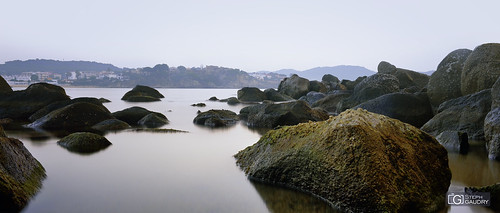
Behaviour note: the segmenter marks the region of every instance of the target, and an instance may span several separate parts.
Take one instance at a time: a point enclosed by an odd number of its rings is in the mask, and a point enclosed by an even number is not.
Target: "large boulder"
[[[348,90],[354,90],[355,87],[361,82],[367,78],[369,77],[365,76],[360,76],[362,77],[358,77],[355,81],[347,80],[349,79],[344,79],[341,81],[341,85],[345,86],[345,89]]]
[[[472,51],[468,49],[459,49],[450,53],[442,60],[438,66],[436,71],[431,75],[427,88],[427,92],[431,104],[435,109],[442,103],[448,100],[454,99],[462,96],[461,87],[461,76],[463,67],[465,62]]]
[[[90,97],[80,97],[82,98],[77,98],[69,100],[59,101],[48,105],[42,108],[30,116],[29,119],[30,121],[34,121],[44,116],[53,111],[64,107],[72,104],[77,103],[84,102],[96,105],[104,111],[110,113],[109,111],[102,103],[99,99]]]
[[[482,90],[486,89],[491,88],[500,75],[500,43],[488,43],[477,46],[465,61],[461,77],[461,87],[462,95],[466,95],[476,93]]]
[[[361,108],[369,111],[375,113],[381,114],[401,121],[415,126],[416,127],[420,127],[433,117],[433,112],[430,105],[427,95],[424,93],[419,94],[401,93],[391,93],[376,98],[363,103],[353,108]]]
[[[326,86],[321,82],[314,80],[315,81],[310,81],[309,84],[309,89],[307,90],[312,91],[323,93],[326,93],[328,90]]]
[[[235,113],[229,110],[208,110],[210,111],[203,112],[199,114],[194,118],[193,122],[196,124],[208,126],[213,127],[221,127],[231,125],[236,123],[239,119],[238,115]]]
[[[429,76],[425,74],[409,70],[398,68],[396,72],[393,75],[398,79],[399,83],[399,88],[402,89],[410,88],[415,87],[419,89],[425,88],[427,85],[429,80]]]
[[[500,160],[500,107],[497,107],[489,112],[486,116],[484,122],[484,131],[486,142],[486,148],[488,152],[488,155],[490,159]]]
[[[312,105],[318,101],[327,96],[324,93],[313,91],[310,92],[306,94],[308,95],[302,96],[299,100],[307,101],[306,102],[310,105]]]
[[[385,61],[381,61],[378,65],[377,69],[378,73],[387,74],[394,74],[397,70],[396,66],[395,66],[390,63]]]
[[[87,154],[94,153],[107,148],[108,146],[112,145],[105,137],[93,133],[85,132],[78,132],[69,135],[63,138],[56,143],[72,152]]]
[[[36,194],[41,187],[43,179],[46,177],[44,168],[30,153],[24,146],[22,142],[13,138],[7,138],[0,125],[0,212],[20,212],[26,205],[32,196]]]
[[[377,73],[363,80],[355,86],[353,93],[349,98],[343,100],[341,110],[344,110],[358,105],[366,101],[376,98],[385,94],[393,93],[399,91],[399,81],[395,76],[387,74],[383,74]]]
[[[280,93],[274,89],[271,88],[269,89],[264,90],[264,92],[266,96],[266,100],[268,100],[276,102],[289,101],[294,99],[291,97]]]
[[[291,125],[297,125],[295,124],[311,121],[319,121],[328,119],[328,115],[325,111],[316,109],[311,109],[307,103],[303,101],[295,101],[276,104],[267,104],[267,103],[256,105],[246,107],[240,110],[240,118],[246,121],[247,126],[258,127],[273,128],[278,126]]]
[[[259,89],[254,87],[245,87],[237,91],[237,97],[239,101],[248,102],[262,102],[262,101],[267,99],[266,94]]]
[[[475,94],[465,96],[447,101],[441,104],[435,116],[422,126],[422,130],[434,136],[436,136],[445,131],[458,131],[467,133],[469,139],[481,140],[485,140],[483,127],[484,125],[484,119],[489,111],[491,110],[491,89],[487,89]]]
[[[143,118],[148,115],[152,113],[156,115],[161,118],[166,119],[168,120],[166,116],[158,112],[156,112],[150,111],[144,108],[136,106],[112,113],[112,115],[116,118],[125,122],[132,126],[136,126],[141,124],[137,123]]]
[[[28,127],[33,128],[37,128],[49,130],[60,130],[77,131],[90,129],[92,126],[105,120],[114,118],[108,111],[97,105],[91,103],[83,102],[78,102],[53,111],[29,124]]]
[[[8,93],[13,91],[12,89],[5,79],[1,76],[0,77],[0,93]]]
[[[309,83],[310,83],[308,79],[302,78],[295,74],[288,78],[284,78],[280,83],[278,88],[278,92],[286,95],[291,97],[295,99],[297,99],[305,95],[309,92]]]
[[[160,98],[164,98],[164,97],[160,92],[153,88],[146,86],[141,85],[137,85],[130,91],[129,91],[123,96],[121,100],[132,102],[147,102],[160,101]]]
[[[331,94],[317,101],[313,104],[312,103],[312,107],[318,107],[330,113],[337,113],[339,112],[338,108],[339,102],[340,104],[342,100],[349,97],[352,94],[348,93],[337,93],[335,94]]]
[[[299,189],[322,197],[334,205],[348,212],[434,212],[445,207],[445,195],[450,184],[451,177],[446,150],[431,136],[410,125],[384,116],[358,109],[344,112],[323,122],[311,122],[269,131],[255,144],[236,154],[237,163],[246,174],[253,179]]]
[[[492,98],[492,109],[500,107],[500,76],[495,83],[492,88],[491,94]]]
[[[25,90],[15,91],[8,93],[0,93],[0,119],[5,118],[9,118],[19,120],[26,120],[34,113],[44,107],[52,103],[71,99],[66,95],[64,88],[58,86],[45,83],[37,83],[31,85],[27,88]]]

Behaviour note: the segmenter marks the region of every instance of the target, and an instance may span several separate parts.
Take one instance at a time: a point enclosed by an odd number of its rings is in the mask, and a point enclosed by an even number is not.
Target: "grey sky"
[[[303,1],[285,0],[281,1],[263,0],[204,0],[161,1],[149,0],[134,1],[126,0],[14,0],[2,0],[0,8],[0,63],[18,59],[22,60],[38,58],[65,60],[86,60],[110,63],[120,67],[141,67],[164,63],[174,66],[184,65],[190,67],[204,65],[214,65],[237,68],[247,71],[272,70],[290,68],[302,70],[319,66],[358,65],[374,70],[382,59],[400,67],[421,71],[433,70],[447,53],[459,48],[473,48],[481,43],[500,42],[500,0],[452,1],[425,0],[421,1],[349,1],[317,0]]]

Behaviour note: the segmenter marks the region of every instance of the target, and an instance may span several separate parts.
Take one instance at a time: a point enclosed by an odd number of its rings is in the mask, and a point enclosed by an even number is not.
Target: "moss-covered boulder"
[[[118,119],[124,121],[130,125],[133,126],[141,125],[138,122],[143,118],[148,115],[152,113],[156,115],[161,118],[167,119],[168,120],[166,116],[158,112],[154,112],[141,107],[136,106],[112,113],[113,116]]]
[[[99,122],[91,127],[91,128],[96,130],[103,131],[111,131],[122,130],[130,128],[131,126],[127,123],[123,121],[116,119],[110,119]]]
[[[97,105],[91,103],[83,102],[78,102],[53,111],[29,124],[28,127],[33,128],[39,128],[49,130],[66,130],[71,132],[85,130],[90,129],[94,125],[105,120],[112,119],[114,118],[108,111]]]
[[[29,119],[30,121],[34,121],[44,116],[53,111],[64,107],[75,103],[79,103],[84,102],[96,105],[96,106],[109,113],[111,113],[109,111],[102,103],[99,99],[90,97],[83,97],[79,98],[74,99],[55,102],[44,107],[39,110],[30,116]]]
[[[490,208],[496,211],[496,212],[500,211],[500,183],[496,183],[496,184],[486,186],[476,187],[465,187],[465,192],[486,192],[490,193],[490,206],[487,207]]]
[[[76,132],[78,133],[73,133],[63,138],[56,143],[63,147],[72,152],[87,154],[94,153],[107,148],[108,146],[112,145],[105,137],[93,133],[85,132]]]
[[[2,127],[0,125],[0,212],[20,212],[26,205],[31,198],[31,197],[35,195],[41,187],[43,179],[46,177],[44,168],[29,152],[24,146],[22,142],[16,139],[6,137]]]
[[[461,97],[444,102],[439,107],[435,116],[422,126],[422,130],[434,136],[436,136],[445,131],[459,131],[467,133],[469,139],[484,140],[484,120],[486,116],[491,109],[491,88],[477,93]]]
[[[142,118],[137,122],[139,125],[144,126],[150,128],[157,128],[165,125],[169,123],[169,121],[166,116],[162,115],[160,115],[157,113],[150,113]]]
[[[265,103],[246,107],[240,110],[240,115],[241,119],[245,120],[247,125],[253,127],[273,128],[278,126],[293,125],[300,123],[311,121],[320,121],[328,119],[329,116],[324,110],[312,109],[305,101],[297,101],[275,104],[271,104]]]
[[[246,102],[261,102],[267,98],[263,91],[255,87],[243,87],[243,88],[237,91],[237,97],[239,101]]]
[[[0,118],[9,118],[17,120],[26,120],[34,113],[44,107],[55,102],[62,101],[71,99],[66,95],[64,88],[58,86],[45,83],[36,83],[38,84],[33,84],[24,90],[9,92],[11,93],[0,93]]]
[[[436,108],[442,103],[448,100],[454,99],[462,96],[461,87],[461,76],[463,67],[465,62],[472,51],[468,49],[459,49],[450,53],[442,60],[438,66],[436,71],[430,76],[429,82],[427,87],[427,91],[431,105]]]
[[[417,127],[421,127],[423,125],[433,117],[433,112],[426,93],[419,94],[401,93],[391,93],[376,98],[363,103],[353,108],[362,108],[369,111],[387,116],[408,123]]]
[[[466,95],[476,93],[482,90],[487,89],[492,87],[495,82],[500,76],[500,43],[488,43],[477,46],[465,61],[461,77],[461,87],[462,95]]]
[[[194,118],[193,122],[196,124],[208,126],[213,127],[221,127],[230,125],[235,124],[238,120],[239,122],[239,116],[235,113],[229,110],[208,110],[210,111],[203,112],[199,114]]]
[[[289,96],[295,99],[297,99],[305,95],[309,92],[309,80],[298,76],[298,75],[295,74],[290,77],[286,78],[285,78],[281,81],[278,88],[278,92],[285,95]]]
[[[293,187],[320,196],[343,210],[355,212],[432,212],[443,208],[445,204],[445,195],[450,184],[451,177],[446,150],[431,136],[410,125],[384,116],[360,109],[356,110],[348,110],[326,121],[305,123],[269,131],[255,144],[236,154],[237,163],[250,178],[270,183]]]
[[[0,77],[0,93],[8,93],[13,91],[12,89],[5,79],[1,76]]]
[[[129,91],[123,96],[121,100],[132,102],[147,102],[160,101],[160,99],[165,97],[160,93],[160,92],[153,88],[146,86],[141,85],[137,85],[130,91]]]

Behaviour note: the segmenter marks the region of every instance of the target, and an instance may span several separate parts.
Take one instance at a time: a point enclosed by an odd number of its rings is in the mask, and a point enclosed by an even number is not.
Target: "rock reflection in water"
[[[274,186],[254,181],[250,181],[255,188],[266,205],[269,211],[277,213],[288,212],[331,213],[337,213],[342,212],[335,209],[330,206],[324,201],[320,199],[307,194],[282,187]]]

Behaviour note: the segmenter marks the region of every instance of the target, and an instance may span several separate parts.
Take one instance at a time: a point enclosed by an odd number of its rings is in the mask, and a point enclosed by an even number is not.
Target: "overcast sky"
[[[2,0],[0,8],[0,62],[31,59],[86,60],[111,63],[119,67],[143,67],[163,63],[173,66],[182,65],[192,67],[203,65],[215,65],[241,69],[247,71],[274,70],[288,68],[302,70],[320,66],[359,65],[375,70],[380,60],[386,60],[399,67],[420,71],[434,70],[443,57],[455,49],[464,48],[472,49],[481,43],[500,42],[500,1],[425,0],[419,1],[349,1],[319,0],[302,1],[288,0],[177,0],[71,0]]]

